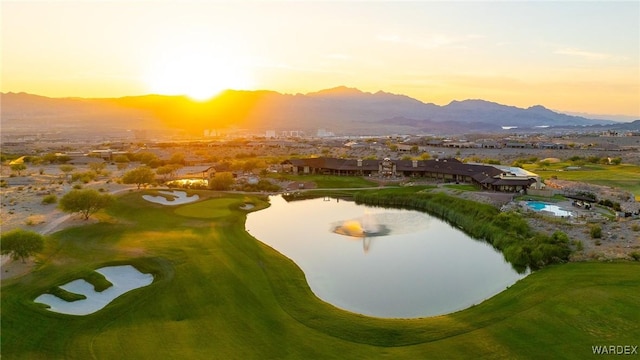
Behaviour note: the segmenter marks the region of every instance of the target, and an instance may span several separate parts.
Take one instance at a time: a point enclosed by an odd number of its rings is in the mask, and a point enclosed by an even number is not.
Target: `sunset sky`
[[[267,89],[285,93],[305,93],[343,85],[371,92],[381,90],[410,96],[423,101],[444,105],[453,100],[480,99],[521,107],[539,104],[555,110],[596,114],[616,114],[640,117],[640,1],[562,2],[477,2],[389,2],[367,1],[344,2],[268,1],[124,1],[40,2],[3,0],[1,6],[2,34],[2,92],[25,92],[54,97],[115,97],[153,93],[189,95],[194,98],[206,98],[225,88],[244,89]]]

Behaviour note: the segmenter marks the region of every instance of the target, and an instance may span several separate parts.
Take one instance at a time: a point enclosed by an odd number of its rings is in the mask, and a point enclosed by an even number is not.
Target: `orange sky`
[[[552,109],[597,114],[618,114],[640,118],[640,2],[328,2],[216,1],[181,2],[167,1],[2,2],[2,91],[26,92],[49,96],[115,97],[150,93],[187,94],[194,98],[206,98],[226,88],[245,89],[268,89],[286,93],[303,93],[344,85],[372,92],[380,90],[408,95],[423,101],[442,105],[454,100],[477,98],[522,107],[540,104]]]

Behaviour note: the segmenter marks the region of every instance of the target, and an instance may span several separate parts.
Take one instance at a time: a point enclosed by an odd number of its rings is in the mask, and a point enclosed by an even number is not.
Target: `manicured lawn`
[[[362,177],[346,176],[320,175],[283,175],[288,180],[306,182],[315,182],[319,188],[353,188],[374,187],[379,185],[372,181],[370,181]]]
[[[474,186],[475,185],[463,184],[446,184],[448,185],[444,185],[444,187],[462,191],[478,191],[478,187]]]
[[[590,356],[594,345],[640,345],[640,263],[574,263],[550,267],[532,274],[486,302],[457,313],[433,318],[400,320],[370,318],[342,311],[317,299],[310,291],[303,274],[293,262],[250,236],[244,229],[245,212],[235,206],[250,201],[259,208],[267,205],[262,198],[230,195],[178,207],[164,207],[141,200],[141,193],[134,192],[123,196],[107,210],[112,221],[65,230],[53,235],[40,259],[41,265],[29,275],[3,283],[1,295],[2,336],[1,340],[2,358],[9,359],[95,358],[105,359],[368,359],[385,357],[395,359],[437,358],[584,358]],[[31,301],[47,289],[85,275],[95,268],[114,264],[132,264],[142,271],[155,274],[155,283],[123,295],[99,312],[86,316],[60,315],[48,311]],[[217,217],[192,216],[202,211]]]
[[[562,180],[580,181],[595,184],[620,188],[633,193],[636,197],[636,199],[640,199],[640,166],[628,164],[614,165],[588,164],[582,166],[577,170],[565,170],[571,163],[561,162],[562,163],[551,164],[543,168],[533,164],[525,165],[526,169],[534,172],[546,179],[550,178],[554,176]]]
[[[180,207],[175,210],[176,214],[187,217],[191,217],[207,219],[211,219],[228,216],[232,215],[232,207],[236,208],[242,205],[242,202],[237,199],[229,198],[222,198],[218,199],[211,199],[183,206]]]

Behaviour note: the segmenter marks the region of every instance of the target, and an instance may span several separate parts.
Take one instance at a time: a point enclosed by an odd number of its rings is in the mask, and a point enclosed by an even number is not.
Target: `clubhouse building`
[[[392,160],[388,158],[382,160],[344,159],[319,157],[317,158],[295,159],[286,160],[281,164],[284,171],[299,175],[312,174],[351,176],[365,176],[383,178],[426,178],[444,182],[473,184],[484,190],[507,192],[514,192],[525,191],[530,187],[540,187],[540,179],[537,175],[519,168],[513,168],[480,164],[467,164],[453,158],[429,160]]]

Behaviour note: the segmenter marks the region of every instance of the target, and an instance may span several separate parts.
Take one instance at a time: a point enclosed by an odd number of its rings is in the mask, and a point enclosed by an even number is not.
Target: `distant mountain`
[[[569,112],[567,111],[553,110],[559,113],[563,113],[569,115],[579,116],[591,119],[600,119],[611,120],[621,122],[631,122],[636,120],[640,120],[640,117],[634,116],[614,114],[597,114],[582,112]]]
[[[239,128],[259,131],[270,130],[302,130],[313,133],[321,127],[338,134],[386,134],[391,132],[412,133],[456,133],[474,131],[491,132],[514,127],[521,128],[583,126],[616,124],[612,120],[592,119],[555,112],[539,105],[525,109],[481,100],[453,101],[445,106],[422,102],[404,95],[393,94],[381,91],[374,93],[364,92],[354,88],[342,86],[306,94],[283,94],[272,91],[243,91],[229,90],[206,102],[197,102],[183,96],[149,95],[106,99],[50,98],[22,93],[2,93],[1,127],[15,129],[41,128],[45,126],[63,128],[71,126],[95,129],[110,128],[136,129],[149,128],[178,129],[201,135],[203,129]]]

